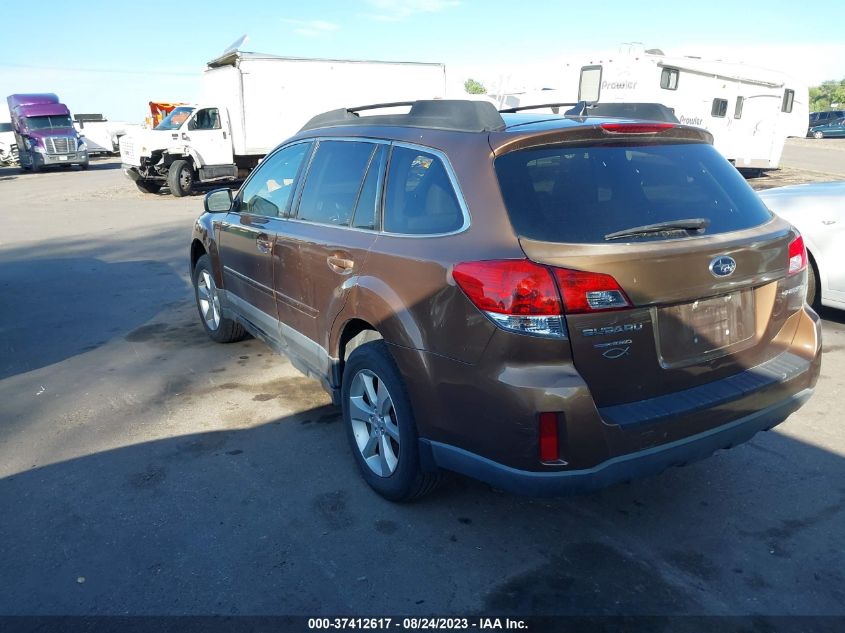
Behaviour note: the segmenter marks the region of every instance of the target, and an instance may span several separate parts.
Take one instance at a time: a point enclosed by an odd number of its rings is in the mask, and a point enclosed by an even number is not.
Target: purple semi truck
[[[16,94],[8,96],[7,100],[19,155],[21,168],[36,171],[51,165],[78,165],[83,169],[87,169],[89,162],[87,147],[84,141],[73,126],[69,109],[61,103],[56,94]]]

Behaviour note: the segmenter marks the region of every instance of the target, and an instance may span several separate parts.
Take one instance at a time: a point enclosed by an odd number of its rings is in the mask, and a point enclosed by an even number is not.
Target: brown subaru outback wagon
[[[329,112],[319,116],[265,158],[236,194],[223,189],[209,193],[193,233],[190,261],[201,320],[211,339],[225,343],[252,334],[287,356],[305,373],[320,380],[341,408],[352,451],[366,481],[386,498],[403,501],[431,490],[441,469],[466,474],[510,491],[539,495],[586,491],[700,459],[779,424],[810,397],[819,373],[821,340],[818,316],[805,304],[807,256],[799,232],[769,212],[733,167],[713,149],[708,132],[676,124],[552,114],[500,113],[488,102],[415,101],[406,114],[380,114],[376,106]]]

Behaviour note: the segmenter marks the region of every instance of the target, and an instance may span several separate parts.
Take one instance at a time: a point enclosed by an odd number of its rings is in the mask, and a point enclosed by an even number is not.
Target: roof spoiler
[[[315,116],[302,127],[300,132],[326,127],[353,125],[403,126],[467,132],[490,132],[505,129],[505,122],[492,103],[484,101],[436,99],[382,103],[332,110]],[[367,111],[393,108],[411,107],[407,114],[360,114]]]

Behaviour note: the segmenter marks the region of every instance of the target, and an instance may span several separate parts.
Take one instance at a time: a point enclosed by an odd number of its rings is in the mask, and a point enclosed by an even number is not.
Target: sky
[[[840,20],[823,18],[840,14],[842,5],[825,0],[813,3],[812,15],[800,2],[772,0],[649,3],[647,10],[631,0],[604,0],[600,3],[476,0],[312,0],[308,2],[281,0],[202,0],[123,2],[40,0],[34,3],[3,2],[3,53],[0,57],[0,96],[22,92],[56,92],[73,112],[102,113],[112,120],[142,122],[149,101],[193,101],[200,97],[203,68],[244,33],[250,38],[241,49],[288,56],[446,63],[450,90],[455,90],[470,76],[489,86],[513,88],[563,87],[557,66],[598,52],[618,50],[623,43],[636,42],[674,54],[686,54],[750,63],[795,74],[811,85],[827,79],[845,79],[845,37]],[[0,120],[8,120],[8,112],[0,106]]]

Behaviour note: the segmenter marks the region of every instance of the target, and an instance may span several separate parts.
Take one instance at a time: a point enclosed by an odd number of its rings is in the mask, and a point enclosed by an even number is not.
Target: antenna
[[[242,46],[249,40],[249,36],[246,34],[244,34],[227,47],[223,52],[223,55],[232,52],[239,50],[241,46]]]

